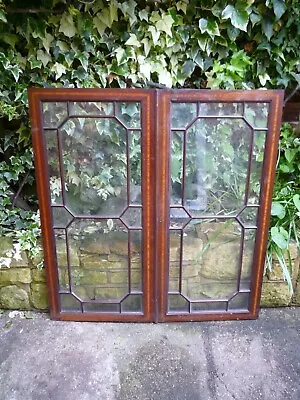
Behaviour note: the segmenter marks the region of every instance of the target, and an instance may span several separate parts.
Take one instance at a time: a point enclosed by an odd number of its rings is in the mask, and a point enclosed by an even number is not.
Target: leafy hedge
[[[17,228],[20,214],[11,209],[11,200],[18,198],[20,186],[24,186],[22,201],[26,203],[26,208],[30,210],[26,217],[32,220],[32,244],[37,235],[35,190],[27,190],[33,183],[33,169],[28,160],[28,152],[31,152],[27,96],[27,86],[58,87],[141,87],[155,86],[203,88],[295,88],[300,82],[300,9],[298,0],[242,0],[238,1],[212,0],[151,1],[81,0],[29,0],[25,2],[20,0],[0,0],[0,129],[1,183],[7,189],[0,191],[0,218],[8,223],[11,234]],[[11,159],[12,152],[25,155],[18,164],[14,164]],[[2,232],[8,232],[2,223]],[[23,181],[28,171],[28,180]]]

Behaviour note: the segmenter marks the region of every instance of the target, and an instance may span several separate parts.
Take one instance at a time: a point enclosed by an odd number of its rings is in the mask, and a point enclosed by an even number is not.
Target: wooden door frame
[[[41,219],[45,263],[49,293],[50,314],[52,319],[82,321],[109,321],[156,322],[249,319],[257,318],[268,233],[276,161],[282,110],[283,91],[244,90],[222,91],[201,90],[111,89],[51,89],[29,88],[29,100],[38,195]],[[143,282],[144,304],[144,314],[90,313],[61,312],[58,291],[58,276],[55,258],[55,247],[50,200],[49,178],[45,142],[42,132],[42,103],[48,101],[66,102],[71,101],[140,101],[142,105],[142,167],[143,243],[143,263],[144,277]],[[270,104],[268,131],[263,168],[258,225],[254,256],[254,265],[252,275],[250,308],[248,312],[233,311],[218,313],[203,312],[195,314],[167,314],[168,273],[169,257],[168,253],[169,239],[170,172],[170,105],[172,101],[193,102],[262,102]]]

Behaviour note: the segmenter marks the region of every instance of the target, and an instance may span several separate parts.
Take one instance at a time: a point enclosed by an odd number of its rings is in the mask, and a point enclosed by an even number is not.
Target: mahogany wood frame
[[[246,319],[255,319],[258,315],[271,205],[282,111],[283,90],[222,91],[200,90],[112,89],[51,89],[29,88],[29,100],[36,174],[43,239],[44,254],[49,294],[50,315],[52,319],[83,321],[110,321],[159,322]],[[142,169],[143,191],[142,195],[143,213],[143,270],[144,314],[89,313],[61,312],[58,295],[58,276],[55,258],[55,248],[50,200],[50,192],[48,182],[48,168],[46,155],[45,140],[42,133],[42,104],[46,101],[103,101],[141,101],[142,123]],[[167,314],[168,250],[170,190],[170,105],[172,101],[191,102],[258,102],[269,103],[268,135],[266,141],[266,151],[263,165],[257,235],[255,244],[254,261],[251,285],[251,298],[248,312],[235,311],[215,313],[203,312],[195,314]]]

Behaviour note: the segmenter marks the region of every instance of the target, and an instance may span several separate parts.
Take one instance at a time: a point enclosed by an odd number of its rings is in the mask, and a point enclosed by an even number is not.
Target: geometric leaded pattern
[[[141,251],[142,246],[141,163],[141,114],[139,102],[43,102],[43,127],[46,144],[49,170],[52,216],[55,237],[61,311],[126,313],[130,312],[142,313],[142,274]]]
[[[259,202],[260,185],[269,109],[269,103],[236,103],[172,102],[171,107],[171,175],[170,241],[169,268],[168,313],[181,313],[218,312],[234,310],[248,310],[249,304],[250,282],[254,246],[256,237]]]

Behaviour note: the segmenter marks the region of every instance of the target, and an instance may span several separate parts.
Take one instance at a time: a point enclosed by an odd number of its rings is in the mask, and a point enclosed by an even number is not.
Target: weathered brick
[[[48,309],[48,293],[46,284],[42,283],[34,283],[30,285],[31,289],[31,302],[34,308],[41,310],[42,310]]]
[[[28,294],[25,290],[15,285],[9,285],[11,286],[2,287],[0,290],[0,308],[9,309],[18,309],[25,310],[30,309],[29,299]]]
[[[32,279],[33,282],[37,282],[41,283],[46,282],[46,273],[45,269],[40,270],[36,269],[31,269],[31,273]]]
[[[6,269],[0,269],[0,282],[1,284],[10,283],[30,283],[31,281],[31,276],[30,269],[28,268],[10,268]]]
[[[288,286],[286,282],[264,282],[262,287],[261,306],[264,307],[287,306],[291,304],[292,294],[289,290]]]

